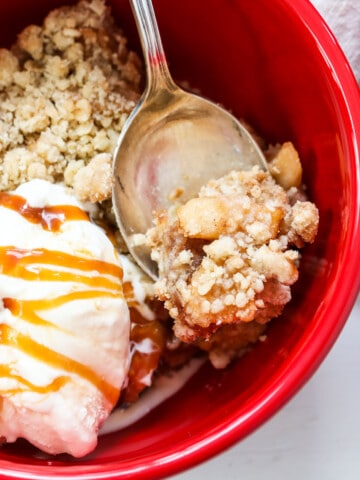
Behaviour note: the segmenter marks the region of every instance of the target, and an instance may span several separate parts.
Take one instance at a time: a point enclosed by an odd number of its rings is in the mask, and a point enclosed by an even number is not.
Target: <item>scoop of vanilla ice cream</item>
[[[12,442],[21,436],[48,453],[55,454],[65,452],[77,457],[87,454],[96,447],[98,430],[116,403],[125,380],[129,364],[129,334],[130,324],[128,307],[123,295],[121,262],[118,254],[103,230],[89,220],[85,205],[81,204],[60,185],[55,185],[42,180],[33,180],[21,186],[11,194],[0,192],[0,437],[5,437],[7,442]]]

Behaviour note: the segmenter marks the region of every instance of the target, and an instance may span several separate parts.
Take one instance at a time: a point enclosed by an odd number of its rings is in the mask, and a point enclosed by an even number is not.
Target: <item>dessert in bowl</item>
[[[3,445],[1,463],[4,474],[21,476],[38,475],[107,477],[116,474],[119,478],[131,474],[144,478],[169,474],[203,459],[240,439],[272,414],[303,384],[323,358],[343,326],[357,291],[356,250],[352,250],[358,226],[358,159],[353,141],[357,134],[358,91],[344,58],[315,11],[305,1],[294,7],[284,4],[277,9],[264,3],[260,11],[239,1],[227,6],[215,1],[210,14],[203,18],[200,8],[183,2],[169,8],[164,1],[155,4],[169,59],[176,79],[185,81],[253,125],[261,137],[271,144],[291,140],[300,154],[308,197],[318,206],[320,213],[319,231],[314,244],[303,249],[298,282],[294,285],[292,299],[279,318],[272,321],[264,338],[240,358],[233,361],[224,369],[216,370],[208,362],[191,378],[180,392],[163,403],[141,420],[121,431],[101,436],[97,447],[92,453],[76,461],[67,455],[48,456],[22,442]],[[7,46],[16,39],[14,32],[31,23],[40,23],[50,4],[38,2],[38,9],[21,17],[15,14],[15,5],[4,5],[4,12],[14,21],[2,43]],[[119,25],[125,30],[131,44],[136,48],[136,36],[127,3],[113,2],[113,11]],[[91,171],[69,168],[67,178],[72,178],[87,201],[82,185],[91,185]],[[289,33],[290,42],[284,45],[278,33],[279,21]],[[74,105],[72,114],[81,118],[87,115],[85,104]],[[333,62],[326,62],[319,47],[319,34]],[[38,155],[51,143],[51,139],[43,139],[36,143]],[[217,21],[216,10],[228,19],[226,28]],[[134,75],[122,76],[123,88],[129,90],[129,79]],[[103,190],[94,188],[97,200],[102,200]],[[95,187],[107,186],[105,174],[103,182],[95,182]],[[102,165],[105,156],[98,156],[95,163]],[[136,94],[142,89],[139,76]],[[181,15],[188,19],[180,26]],[[105,140],[99,135],[96,140],[101,144]],[[350,108],[347,99],[349,95],[353,101]],[[311,30],[307,26],[310,20],[314,23]],[[76,141],[67,146],[76,149]],[[77,138],[86,138],[86,131]],[[65,41],[60,34],[56,40]]]

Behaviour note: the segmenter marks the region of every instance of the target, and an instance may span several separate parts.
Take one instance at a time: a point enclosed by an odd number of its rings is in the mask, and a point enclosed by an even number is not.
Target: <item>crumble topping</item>
[[[185,342],[197,342],[201,348],[212,351],[211,356],[214,364],[224,364],[224,355],[229,359],[234,352],[250,342],[263,332],[263,325],[280,314],[291,298],[290,287],[298,278],[299,247],[314,240],[318,226],[318,211],[314,204],[306,200],[299,187],[302,172],[296,171],[291,180],[286,166],[291,167],[294,157],[297,166],[298,155],[292,144],[287,143],[275,150],[271,165],[278,165],[278,176],[284,168],[288,177],[277,183],[271,174],[255,169],[248,171],[234,171],[218,180],[212,180],[200,190],[199,195],[178,208],[160,212],[155,216],[155,226],[147,233],[148,242],[152,249],[152,257],[159,265],[159,279],[155,286],[155,291],[174,319],[175,335]],[[287,185],[287,190],[280,185]]]
[[[112,185],[112,157],[121,128],[140,96],[142,75],[140,61],[136,54],[127,48],[127,41],[122,32],[115,24],[103,0],[81,0],[78,4],[53,10],[45,19],[42,26],[30,25],[19,34],[16,44],[10,49],[0,49],[0,191],[12,190],[21,184],[34,178],[41,178],[54,182],[63,182],[74,189],[78,199],[95,202],[110,198]]]

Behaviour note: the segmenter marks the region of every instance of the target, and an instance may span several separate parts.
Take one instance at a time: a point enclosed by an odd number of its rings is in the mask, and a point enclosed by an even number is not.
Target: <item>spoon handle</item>
[[[164,51],[162,44],[155,14],[151,0],[130,0],[131,5],[136,22],[139,35],[141,40],[142,48],[145,59],[147,74],[147,85],[148,93],[162,86],[172,90],[177,88],[173,81],[168,68]]]

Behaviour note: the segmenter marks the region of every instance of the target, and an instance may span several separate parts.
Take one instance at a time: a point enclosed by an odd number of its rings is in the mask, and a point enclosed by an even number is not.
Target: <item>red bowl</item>
[[[304,250],[300,280],[294,288],[293,300],[282,317],[272,323],[266,341],[258,344],[250,353],[223,371],[216,371],[206,364],[179,394],[164,403],[141,421],[122,432],[101,437],[95,453],[79,461],[63,456],[51,458],[22,443],[3,447],[0,453],[0,474],[8,478],[111,478],[154,479],[173,474],[204,460],[243,438],[274,414],[308,380],[328,352],[344,325],[359,290],[359,181],[360,107],[359,90],[348,64],[336,41],[321,18],[307,0],[208,0],[204,10],[204,3],[191,0],[155,0],[155,7],[171,70],[176,80],[185,80],[208,96],[247,120],[270,142],[292,140],[301,154],[309,196],[320,209],[320,228],[316,243]],[[16,31],[31,22],[39,22],[48,9],[65,2],[45,0],[32,1],[12,0],[0,4],[0,44],[7,45],[14,40]],[[127,0],[112,0],[114,11],[136,49],[139,44]]]

